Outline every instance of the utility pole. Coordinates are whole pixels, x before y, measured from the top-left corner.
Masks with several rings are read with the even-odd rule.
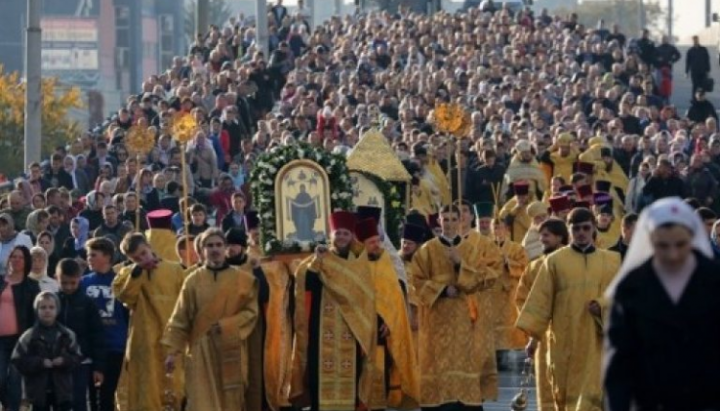
[[[343,4],[343,0],[334,0],[334,15],[340,17],[342,16]]]
[[[269,40],[268,17],[267,0],[256,0],[256,40],[257,46],[264,56],[267,63],[270,59],[269,52]]]
[[[672,43],[673,42],[674,42],[673,30],[673,26],[674,20],[673,21],[674,5],[674,1],[672,0],[668,0],[667,13],[668,13],[667,20],[667,27],[668,35]]]
[[[41,0],[28,0],[27,7],[27,19],[25,61],[25,106],[24,129],[24,164],[26,170],[32,162],[40,162],[41,158],[42,111],[41,98],[42,75],[41,68],[41,38],[40,15]]]
[[[705,25],[706,27],[710,27],[712,23],[712,6],[711,4],[712,0],[705,0]]]
[[[209,31],[209,0],[196,0],[196,19],[195,23],[196,29],[196,33],[201,33],[206,36]]]

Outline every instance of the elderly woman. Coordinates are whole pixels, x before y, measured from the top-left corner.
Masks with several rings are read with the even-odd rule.
[[[49,291],[55,293],[59,291],[59,285],[58,281],[50,277],[47,272],[48,262],[48,255],[44,248],[35,245],[30,251],[32,260],[31,271],[30,269],[29,277],[38,282],[41,291]]]
[[[73,188],[77,190],[82,194],[87,193],[90,189],[90,181],[85,171],[77,167],[76,158],[69,155],[64,158],[64,167],[66,172],[72,177],[73,183]]]
[[[660,199],[647,207],[640,216],[625,260],[617,277],[608,289],[606,296],[610,302],[609,320],[606,331],[604,380],[607,404],[605,409],[611,411],[648,410],[720,410],[720,397],[716,388],[720,385],[720,353],[720,301],[717,297],[720,293],[720,267],[712,260],[713,252],[704,225],[693,209],[678,197]]]
[[[90,230],[93,231],[103,223],[102,209],[105,204],[105,195],[101,192],[95,191],[89,192],[85,198],[86,203],[85,205],[85,209],[80,212],[80,216],[85,218],[89,222]]]
[[[49,221],[49,215],[47,211],[41,209],[32,211],[28,216],[26,220],[26,229],[22,232],[31,238],[32,243],[35,243],[40,233],[48,229]]]
[[[26,246],[15,246],[9,254],[7,272],[5,276],[0,277],[0,390],[3,394],[2,401],[3,409],[15,411],[20,409],[21,395],[21,386],[20,377],[15,368],[10,366],[10,357],[20,335],[32,326],[35,320],[33,305],[34,299],[41,292],[38,283],[29,277],[32,264],[30,252]]]

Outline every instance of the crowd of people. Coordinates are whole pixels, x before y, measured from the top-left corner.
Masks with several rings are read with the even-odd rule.
[[[292,14],[278,1],[269,8],[270,37],[268,57],[257,47],[252,20],[236,18],[197,37],[186,56],[177,56],[168,70],[148,78],[111,118],[31,166],[0,203],[0,399],[5,410],[18,411],[23,400],[37,410],[375,410],[379,409],[476,410],[498,397],[498,371],[508,367],[508,350],[524,350],[533,361],[539,409],[630,410],[633,403],[643,409],[720,409],[714,387],[720,331],[716,330],[715,261],[720,255],[720,135],[716,110],[705,94],[711,91],[709,52],[696,40],[685,59],[694,94],[687,114],[673,107],[671,69],[682,57],[666,37],[656,45],[647,30],[630,39],[617,26],[590,28],[579,23],[577,15],[559,16],[492,5],[492,1],[462,13],[359,12],[310,27],[304,6]],[[380,209],[334,210],[329,217],[330,241],[303,260],[287,264],[264,254],[259,229],[263,223],[252,198],[250,172],[259,156],[301,141],[334,153],[349,154],[369,129],[378,128],[412,177],[399,250],[387,244]],[[435,111],[441,104],[457,104],[469,113],[472,124],[466,136],[439,133]],[[180,115],[192,115],[198,125],[189,144],[179,145],[171,124]],[[149,130],[156,143],[148,155],[134,155],[128,141],[136,130]],[[685,351],[709,357],[700,367],[682,357]],[[670,343],[664,327],[684,337]]]

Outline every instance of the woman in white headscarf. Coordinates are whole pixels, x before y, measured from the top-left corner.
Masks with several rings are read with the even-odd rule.
[[[604,378],[608,411],[650,410],[720,410],[720,338],[720,267],[712,261],[713,253],[705,227],[692,208],[677,197],[661,199],[648,206],[641,215],[620,272],[605,294],[610,302],[609,320],[606,328]]]

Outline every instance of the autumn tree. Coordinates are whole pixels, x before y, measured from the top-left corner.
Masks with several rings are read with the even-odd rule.
[[[24,123],[25,83],[21,79],[19,73],[6,73],[0,64],[0,173],[10,177],[16,176],[23,171],[24,151]],[[42,86],[42,154],[44,158],[58,145],[65,144],[78,135],[80,128],[79,123],[69,117],[69,111],[83,106],[80,89],[73,87],[67,89],[60,87],[56,78],[44,78]]]

